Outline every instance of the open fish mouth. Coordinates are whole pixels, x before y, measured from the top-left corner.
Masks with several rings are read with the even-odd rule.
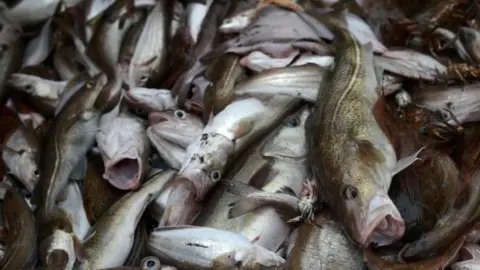
[[[124,190],[131,190],[138,189],[140,185],[141,174],[142,166],[140,158],[123,157],[112,162],[106,166],[105,171],[103,177],[108,180],[110,184],[119,189]]]
[[[405,223],[396,207],[387,195],[375,195],[369,203],[369,209],[364,230],[360,230],[360,236],[359,234],[358,244],[365,247],[372,243],[374,243],[379,246],[389,245],[395,242],[402,237],[405,231]]]

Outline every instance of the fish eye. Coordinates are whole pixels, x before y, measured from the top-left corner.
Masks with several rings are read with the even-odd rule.
[[[144,75],[143,74],[140,78],[140,82],[144,83],[148,80],[148,76]]]
[[[31,92],[33,90],[33,86],[31,84],[27,84],[24,86],[24,90],[27,92]]]
[[[94,82],[93,81],[89,81],[86,83],[86,87],[88,88],[92,88],[94,86]]]
[[[143,259],[141,265],[142,263],[142,269],[145,270],[156,270],[160,268],[160,262],[157,257],[150,256]]]
[[[216,170],[212,171],[210,175],[211,179],[215,182],[221,179],[221,172],[219,170]]]
[[[289,127],[297,127],[299,125],[299,121],[297,117],[295,117],[291,116],[293,117],[288,117],[285,121],[285,125]]]
[[[40,175],[40,173],[38,169],[34,169],[32,172],[32,176],[35,178],[38,178]]]
[[[358,196],[358,192],[357,188],[356,188],[352,186],[348,185],[343,189],[342,196],[346,199],[354,199]]]
[[[174,115],[178,118],[184,119],[186,117],[186,113],[182,110],[176,110],[174,113]]]

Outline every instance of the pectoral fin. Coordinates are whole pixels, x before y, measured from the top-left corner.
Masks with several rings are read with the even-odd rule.
[[[396,175],[398,173],[406,168],[412,164],[416,161],[420,159],[421,158],[418,158],[419,153],[424,149],[426,148],[424,147],[423,147],[420,149],[415,153],[411,155],[401,159],[398,161],[394,170],[392,173],[392,176]]]

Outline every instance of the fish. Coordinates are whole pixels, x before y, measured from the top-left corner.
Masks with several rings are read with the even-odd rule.
[[[278,96],[269,98],[262,102],[254,98],[238,99],[229,105],[221,112],[214,117],[211,123],[207,124],[199,137],[187,147],[187,157],[177,175],[178,187],[174,187],[167,204],[167,212],[172,215],[164,215],[162,224],[180,224],[174,219],[183,217],[173,215],[174,211],[169,211],[168,207],[193,207],[203,200],[207,194],[221,179],[233,158],[241,153],[254,141],[264,134],[274,128],[273,124],[277,123],[299,105],[300,101],[287,97]],[[193,195],[185,197],[185,192]],[[185,198],[189,198],[188,204]],[[258,118],[259,114],[263,116]]]
[[[35,97],[48,100],[57,101],[59,100],[68,82],[66,81],[55,81],[46,79],[36,76],[17,73],[12,74],[7,82],[8,85],[19,91],[22,91],[33,97]]]
[[[411,92],[412,103],[428,109],[432,112],[450,110],[455,117],[459,124],[463,124],[480,120],[480,115],[476,113],[479,106],[480,95],[475,90],[478,85],[474,83],[474,84],[459,86],[450,85],[446,86],[441,84],[421,87],[414,87]],[[450,123],[454,123],[452,119],[445,119]]]
[[[38,160],[40,147],[38,138],[32,126],[27,126],[20,120],[18,115],[15,115],[14,119],[17,124],[16,128],[10,132],[5,129],[5,138],[3,144],[2,159],[9,170],[23,185],[31,194],[40,177],[40,172],[38,164]]]
[[[155,89],[139,87],[134,87],[125,92],[124,98],[127,103],[129,108],[133,109],[136,114],[142,116],[148,116],[149,113],[155,111],[160,111],[173,110],[178,108],[177,104],[175,100],[171,95],[171,91],[167,89]]]
[[[193,114],[191,114],[182,110],[168,110],[164,111],[160,111],[149,113],[149,128],[147,128],[147,134],[150,134],[148,138],[158,137],[180,146],[183,148],[187,148],[201,133],[204,127],[204,126],[199,117]],[[161,151],[158,150],[159,154],[162,155]]]
[[[105,170],[103,176],[110,184],[119,189],[125,190],[136,189],[139,187],[145,175],[148,171],[147,163],[150,150],[150,144],[145,129],[145,125],[134,116],[121,109],[120,112],[113,111],[109,114],[102,116],[99,131],[96,135],[96,141],[104,162]]]
[[[73,232],[81,241],[85,238],[90,230],[91,224],[88,219],[86,212],[84,208],[84,204],[81,191],[78,182],[70,182],[66,188],[65,193],[66,200],[59,202],[58,205],[61,208],[68,214],[72,222],[73,228]]]
[[[61,79],[67,81],[74,78],[80,71],[79,67],[82,65],[74,56],[74,58],[70,57],[70,56],[75,54],[75,50],[74,46],[62,41],[56,43],[53,54],[53,65],[55,69],[58,73]]]
[[[6,253],[0,261],[0,269],[29,269],[35,266],[37,262],[37,244],[36,240],[37,236],[35,218],[30,208],[23,197],[13,187],[7,190],[3,199],[3,212],[5,216],[7,231],[7,235],[6,239],[7,249]]]
[[[157,175],[144,184],[138,191],[129,193],[125,195],[113,205],[109,209],[95,224],[93,229],[95,233],[84,243],[85,261],[80,265],[79,269],[98,269],[122,266],[130,252],[133,244],[133,235],[141,216],[149,203],[161,192],[167,182],[174,178],[175,170],[167,170]]]
[[[480,55],[478,51],[480,44],[480,32],[477,30],[473,28],[461,27],[459,33],[459,38],[462,43],[465,47],[468,52],[468,55],[474,60],[476,64],[480,64]]]
[[[342,225],[326,213],[322,213],[315,217],[314,224],[305,223],[301,224],[297,232],[292,239],[294,245],[291,251],[289,252],[285,266],[292,270],[309,269],[365,269],[361,250],[351,242],[349,238],[344,233],[342,229]]]
[[[377,85],[373,68],[373,54],[371,46],[360,46],[351,33],[341,27],[336,27],[334,14],[330,14],[329,20],[336,37],[337,51],[334,70],[327,77],[325,82],[320,88],[313,112],[306,123],[308,148],[310,152],[312,170],[319,187],[319,195],[326,206],[331,208],[337,221],[341,222],[348,236],[359,246],[366,246],[373,242],[380,246],[395,242],[404,235],[405,224],[397,209],[387,194],[392,176],[416,160],[416,155],[397,162],[396,154],[389,140],[380,128],[373,113],[375,103],[378,97],[375,91]]]
[[[23,0],[12,8],[6,11],[6,15],[12,20],[22,25],[30,25],[44,20],[51,17],[55,14],[56,9],[60,2],[60,0],[43,0],[39,1],[33,0]]]
[[[199,269],[231,269],[236,267],[243,267],[247,269],[262,266],[266,267],[279,266],[284,263],[284,259],[272,252],[251,242],[245,237],[235,233],[206,227],[188,226],[171,226],[173,227],[156,228],[150,235],[148,241],[148,250],[156,256],[167,261],[171,261],[174,265],[180,265],[183,267]]]
[[[186,25],[189,30],[194,43],[196,43],[201,29],[202,23],[211,5],[215,1],[211,0],[207,0],[206,3],[199,3],[193,2],[186,5],[185,11],[187,15],[186,21]]]
[[[373,270],[378,270],[382,269],[389,270],[402,269],[406,270],[411,269],[436,269],[443,270],[455,261],[457,257],[458,253],[462,246],[466,238],[462,237],[457,240],[450,246],[449,246],[447,251],[439,256],[422,261],[405,264],[393,263],[378,257],[374,252],[370,250],[366,250],[364,254],[366,262],[369,268]]]
[[[110,93],[102,93],[103,87],[106,83],[106,77],[100,74],[84,83],[77,92],[75,92],[62,108],[50,125],[49,132],[51,135],[46,138],[45,147],[40,156],[40,169],[41,173],[38,183],[33,192],[32,201],[38,207],[35,214],[38,223],[43,225],[41,231],[40,239],[46,237],[58,227],[68,233],[72,232],[70,220],[66,217],[64,212],[55,205],[59,196],[68,183],[69,177],[74,168],[94,143],[96,133],[99,128],[100,116],[104,111],[98,109],[94,106],[98,99],[103,99],[105,104],[109,102],[105,99],[104,95],[110,96]],[[54,226],[49,228],[47,225]]]
[[[167,55],[167,45],[169,41],[169,33],[173,10],[173,0],[157,1],[147,18],[141,34],[139,38],[132,57],[128,71],[128,79],[130,87],[139,86],[143,86],[149,81],[151,77],[160,76],[163,74]]]
[[[2,13],[0,16],[0,25],[2,26],[0,30],[0,39],[1,41],[0,46],[0,104],[3,104],[6,100],[8,89],[6,86],[6,83],[9,77],[21,64],[22,44],[20,38],[22,32],[20,26],[11,20]]]
[[[184,107],[185,102],[188,98],[190,93],[192,81],[194,80],[197,75],[203,71],[205,67],[200,63],[200,59],[212,49],[217,35],[217,29],[221,21],[225,16],[232,2],[225,0],[215,0],[211,5],[202,23],[197,42],[194,42],[190,34],[189,37],[195,45],[191,50],[189,54],[187,64],[186,63],[187,69],[184,74],[179,77],[172,88],[172,95],[174,98],[178,98],[178,103],[181,108]]]
[[[32,66],[37,65],[43,62],[50,54],[54,46],[53,42],[52,25],[53,18],[49,18],[45,23],[41,31],[38,36],[30,41],[25,49],[25,53],[24,53],[22,66]]]
[[[268,165],[261,169],[249,182],[257,182],[265,181],[265,183],[260,190],[273,193],[288,190],[295,197],[303,192],[303,184],[309,177],[310,168],[308,167],[307,152],[305,136],[305,122],[310,112],[309,106],[304,106],[297,112],[287,117],[275,136],[274,136],[264,144],[261,150],[261,155],[268,161]],[[250,239],[256,239],[255,243],[271,251],[277,251],[285,241],[290,233],[292,227],[274,207],[263,207],[255,209],[242,217],[243,228],[238,232]],[[230,203],[231,208],[228,214],[229,218],[232,218],[234,212],[246,212],[246,208],[255,203],[253,199],[248,197],[237,202]]]
[[[39,246],[39,255],[47,269],[51,268],[64,270],[73,269],[74,263],[75,263],[78,250],[77,244],[71,234],[64,231],[60,229],[55,229],[50,235],[43,239]]]
[[[204,123],[207,123],[212,113],[215,115],[221,111],[233,101],[235,97],[235,91],[236,93],[235,85],[244,71],[239,62],[240,58],[239,56],[232,54],[227,54],[217,59],[213,65],[212,63],[209,79],[211,82],[205,91],[203,98],[204,107],[203,118]]]
[[[254,96],[259,94],[276,95],[283,95],[300,98],[313,103],[315,102],[318,94],[318,89],[325,75],[326,70],[314,64],[307,64],[305,65],[292,67],[278,68],[271,69],[257,74],[248,79],[241,82],[235,87],[235,94],[240,96],[243,95],[252,95]]]

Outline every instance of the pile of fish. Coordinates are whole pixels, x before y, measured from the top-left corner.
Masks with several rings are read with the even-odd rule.
[[[328,269],[480,269],[480,5],[478,1],[456,0],[421,1],[331,0],[21,0],[0,2],[0,146],[1,152],[0,181],[0,269]]]

